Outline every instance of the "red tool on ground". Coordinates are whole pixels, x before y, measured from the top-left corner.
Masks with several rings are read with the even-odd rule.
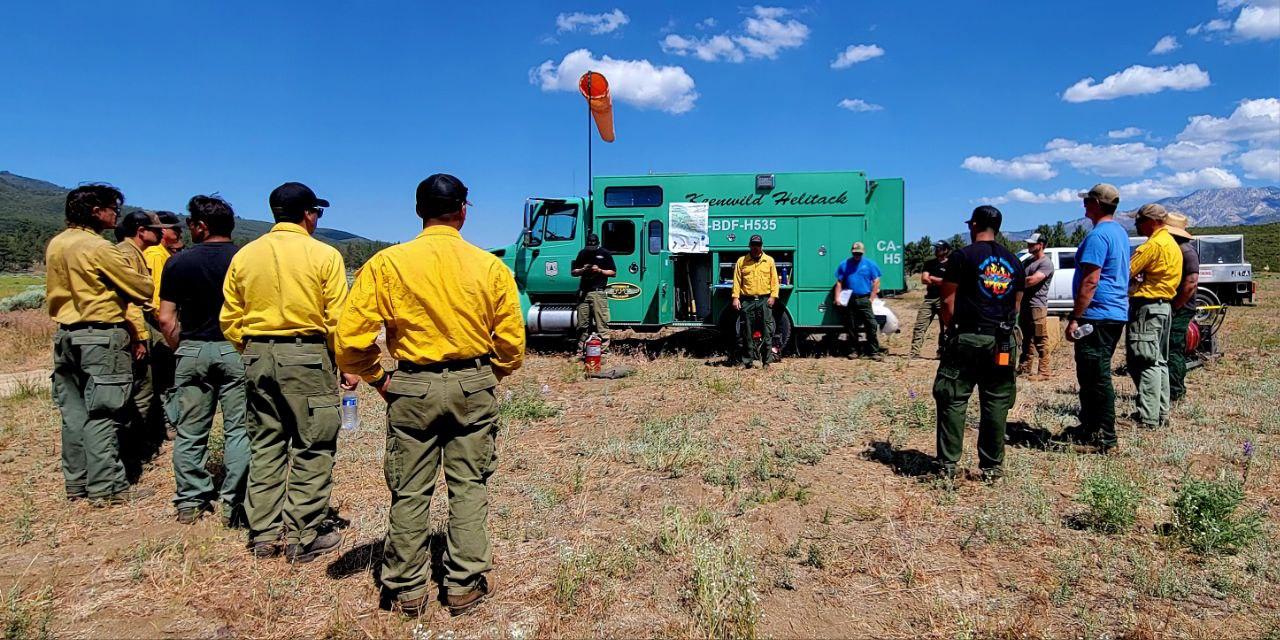
[[[585,343],[583,351],[583,357],[584,367],[588,373],[592,373],[600,371],[602,362],[602,341],[598,334],[592,334]]]

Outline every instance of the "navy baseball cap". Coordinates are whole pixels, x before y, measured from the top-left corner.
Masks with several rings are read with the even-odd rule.
[[[979,227],[998,231],[1002,224],[1002,214],[996,207],[989,205],[983,205],[974,209],[967,223],[977,223]]]
[[[273,214],[297,215],[309,209],[330,207],[330,203],[324,199],[318,198],[312,189],[300,182],[286,182],[272,191],[269,197],[269,204]]]
[[[461,180],[454,176],[447,174],[439,173],[430,175],[418,185],[416,192],[416,200],[419,211],[431,211],[443,213],[450,213],[459,209],[463,203],[468,204],[468,190]]]
[[[760,235],[756,234],[751,236],[749,240],[749,245],[763,245],[763,240]]]

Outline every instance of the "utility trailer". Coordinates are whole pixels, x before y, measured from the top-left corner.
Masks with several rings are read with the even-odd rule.
[[[523,230],[514,244],[492,250],[515,272],[529,335],[569,335],[575,324],[578,278],[571,276],[571,263],[583,246],[588,232],[598,233],[602,246],[613,253],[618,272],[607,288],[612,327],[650,333],[668,327],[713,327],[732,335],[739,317],[730,304],[734,262],[748,251],[748,239],[755,234],[762,236],[766,252],[776,260],[782,286],[779,302],[773,309],[777,323],[776,346],[784,350],[795,333],[838,332],[843,324],[832,299],[835,270],[856,240],[866,244],[866,256],[882,267],[882,291],[903,290],[904,186],[901,178],[868,179],[862,171],[759,174],[662,174],[594,178],[590,197],[530,198],[525,205]]]
[[[1244,252],[1244,235],[1195,235],[1191,241],[1196,249],[1200,261],[1197,306],[1234,305],[1250,305],[1255,303],[1256,292],[1250,263],[1246,262]],[[1135,249],[1146,241],[1146,237],[1136,236],[1130,238],[1131,249]]]

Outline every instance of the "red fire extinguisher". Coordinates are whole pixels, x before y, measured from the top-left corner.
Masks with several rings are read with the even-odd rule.
[[[602,351],[602,341],[598,334],[592,334],[585,343],[584,347],[583,358],[585,369],[589,372],[597,372],[601,369]]]

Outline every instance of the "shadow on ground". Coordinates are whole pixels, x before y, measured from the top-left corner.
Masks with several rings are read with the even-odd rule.
[[[865,459],[880,463],[890,467],[897,476],[924,477],[934,474],[938,468],[935,458],[917,449],[901,449],[887,441],[873,441],[868,448],[861,454]]]

